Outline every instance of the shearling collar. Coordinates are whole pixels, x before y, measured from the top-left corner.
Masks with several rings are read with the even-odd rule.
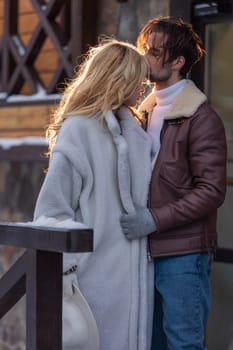
[[[181,117],[189,117],[193,115],[200,106],[202,104],[208,99],[196,86],[191,80],[187,80],[187,82],[185,86],[180,93],[175,99],[171,107],[168,111],[164,119],[175,119]],[[156,104],[156,97],[153,92],[149,94],[139,107],[140,112],[147,112],[150,114]]]

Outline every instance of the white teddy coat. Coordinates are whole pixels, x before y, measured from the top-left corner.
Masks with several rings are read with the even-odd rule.
[[[64,254],[64,270],[74,263],[78,265],[78,280],[80,289],[90,306],[96,320],[100,336],[100,350],[150,350],[153,303],[153,263],[147,262],[147,247],[146,238],[130,241],[125,238],[121,228],[119,219],[123,212],[133,213],[136,206],[146,206],[151,170],[150,152],[151,144],[147,135],[125,107],[121,107],[119,112],[120,126],[112,111],[107,112],[105,121],[103,125],[97,119],[78,116],[68,118],[61,127],[52,155],[48,172],[38,198],[35,211],[34,219],[44,216],[64,220],[69,219],[83,223],[94,229],[94,252],[78,254]]]

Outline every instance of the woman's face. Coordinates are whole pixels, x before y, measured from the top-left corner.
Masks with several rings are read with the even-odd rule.
[[[145,91],[143,84],[139,84],[141,85],[137,87],[130,97],[125,100],[124,103],[125,105],[133,107],[140,103],[141,98],[143,95]]]

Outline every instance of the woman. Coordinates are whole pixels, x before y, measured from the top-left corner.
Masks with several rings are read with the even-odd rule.
[[[66,88],[60,104],[54,115],[54,119],[47,131],[50,147],[50,163],[47,175],[39,195],[35,211],[35,219],[45,216],[62,221],[69,219],[83,223],[94,229],[94,252],[74,255],[64,254],[64,272],[73,271],[72,265],[77,265],[78,284],[92,311],[98,327],[101,350],[146,350],[150,348],[150,326],[148,309],[152,309],[152,294],[147,281],[152,281],[153,272],[146,256],[146,239],[129,241],[122,232],[119,219],[122,213],[134,213],[136,206],[146,206],[151,171],[150,152],[151,145],[148,137],[142,128],[133,108],[143,92],[142,83],[147,73],[147,65],[144,59],[133,45],[111,39],[90,50],[73,81]]]

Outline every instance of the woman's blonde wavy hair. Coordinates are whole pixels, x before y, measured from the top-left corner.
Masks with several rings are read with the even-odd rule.
[[[52,148],[55,143],[58,132],[64,120],[70,116],[79,115],[85,115],[88,117],[96,117],[103,121],[108,110],[117,110],[134,92],[136,88],[140,85],[147,75],[147,64],[144,58],[134,45],[114,39],[105,39],[98,46],[90,48],[78,70],[75,76],[71,81],[67,83],[64,89],[63,96],[57,108],[53,113],[51,117],[52,120],[46,132],[49,143],[49,151],[51,152]]]

